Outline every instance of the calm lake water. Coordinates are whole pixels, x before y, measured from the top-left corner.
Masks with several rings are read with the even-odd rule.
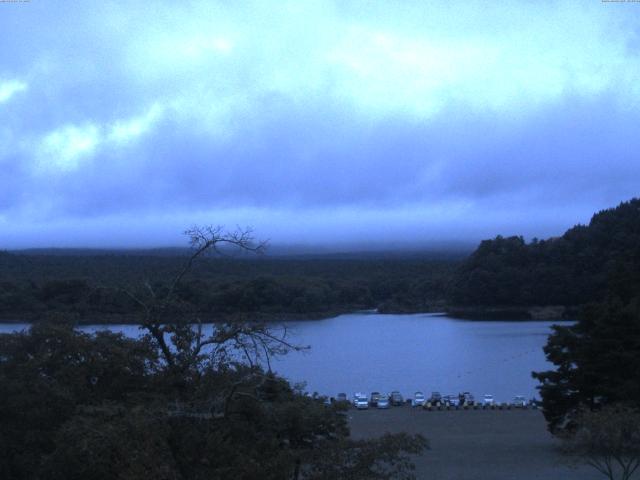
[[[531,371],[548,369],[552,366],[545,360],[543,349],[554,322],[465,321],[434,314],[390,315],[370,313],[355,313],[322,320],[291,322],[286,323],[291,342],[312,347],[308,351],[291,353],[272,362],[272,368],[293,382],[306,381],[308,390],[334,396],[340,391],[345,393],[398,390],[406,396],[418,390],[425,392],[439,391],[443,394],[456,394],[462,391],[470,391],[478,398],[489,392],[499,401],[509,401],[516,395],[537,396],[536,383],[531,377]],[[136,337],[140,332],[136,326],[118,325],[81,327],[84,332],[107,328]],[[27,324],[0,324],[0,333],[28,328]]]

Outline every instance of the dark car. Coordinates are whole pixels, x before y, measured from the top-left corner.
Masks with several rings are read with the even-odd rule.
[[[401,394],[397,391],[392,391],[389,396],[391,405],[394,406],[400,406],[404,404],[404,400]]]
[[[370,400],[369,402],[371,406],[376,407],[378,403],[378,401],[381,395],[380,392],[372,392],[370,396]]]
[[[431,393],[431,397],[429,398],[429,402],[434,405],[438,403],[442,403],[442,395],[440,394],[441,393],[436,391]]]
[[[442,404],[451,407],[458,407],[460,404],[460,397],[457,395],[445,395],[442,399]]]

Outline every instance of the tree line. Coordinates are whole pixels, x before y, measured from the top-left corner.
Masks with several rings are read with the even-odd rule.
[[[640,199],[633,199],[614,208],[595,213],[588,225],[578,225],[565,232],[562,236],[545,240],[534,239],[527,243],[522,236],[502,237],[483,241],[455,272],[448,290],[449,303],[462,306],[487,305],[521,306],[532,305],[557,305],[576,306],[603,300],[612,289],[626,302],[636,295],[640,281]]]
[[[266,255],[262,258],[203,258],[184,278],[175,292],[176,298],[182,303],[184,312],[212,321],[242,315],[258,318],[302,318],[328,315],[361,309],[379,308],[386,312],[421,311],[442,308],[449,279],[457,263],[455,259],[419,258],[270,258]],[[62,316],[80,322],[127,321],[135,311],[136,305],[121,287],[145,282],[160,289],[184,260],[182,256],[90,255],[32,255],[4,253],[0,258],[0,316],[7,319],[32,320]]]

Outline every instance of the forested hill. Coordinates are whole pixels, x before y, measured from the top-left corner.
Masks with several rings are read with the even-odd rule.
[[[505,237],[499,236],[492,240],[485,240],[457,270],[452,281],[448,297],[451,304],[461,306],[501,306],[556,305],[575,306],[603,299],[608,292],[613,291],[625,301],[638,294],[640,287],[640,199],[635,198],[614,208],[601,211],[594,215],[588,226],[576,225],[560,237],[526,243],[521,236]]]
[[[455,268],[464,257],[460,254],[448,252],[440,254],[397,254],[301,257],[275,257],[205,258],[198,261],[176,291],[177,299],[185,310],[202,318],[213,320],[242,315],[252,318],[306,318],[323,317],[353,310],[378,308],[386,312],[402,312],[442,310],[447,285]],[[80,322],[135,322],[140,308],[122,289],[133,292],[149,283],[156,291],[162,291],[183,267],[186,257],[178,251],[171,255],[157,255],[132,252],[48,251],[7,253],[0,251],[0,320],[39,320],[51,317],[76,320]]]

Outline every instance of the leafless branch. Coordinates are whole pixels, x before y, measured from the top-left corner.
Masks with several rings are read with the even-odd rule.
[[[129,289],[119,289],[144,310],[144,317],[140,324],[154,340],[167,364],[172,367],[196,371],[206,357],[212,362],[226,357],[233,352],[242,352],[251,368],[264,358],[270,372],[271,368],[270,356],[283,354],[290,350],[299,351],[309,347],[295,345],[287,339],[287,329],[283,328],[281,334],[277,334],[264,324],[239,322],[216,324],[212,333],[205,336],[201,320],[197,318],[193,325],[188,322],[179,323],[170,317],[175,306],[175,292],[185,277],[193,268],[196,260],[210,252],[224,255],[226,246],[247,252],[262,254],[267,246],[266,242],[255,242],[251,228],[238,228],[234,231],[228,232],[220,226],[194,226],[186,231],[192,251],[166,290],[156,290],[146,278],[142,284],[144,291],[135,293]],[[206,347],[212,347],[205,356]]]

